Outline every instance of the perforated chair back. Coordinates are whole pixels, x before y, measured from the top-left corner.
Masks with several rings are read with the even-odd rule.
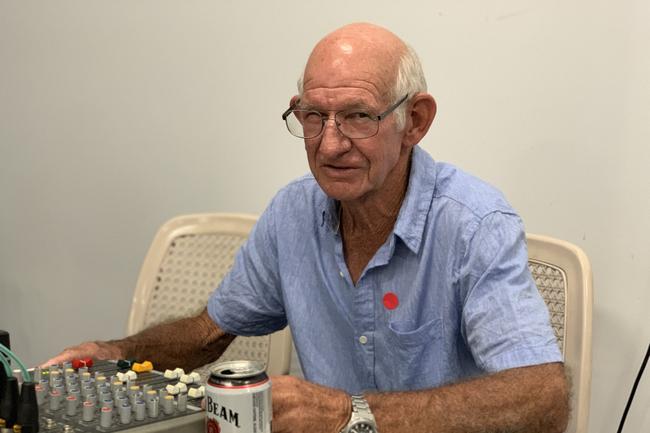
[[[127,330],[130,335],[160,323],[198,314],[206,306],[208,298],[232,266],[236,252],[246,239],[257,218],[251,215],[214,213],[190,215],[176,217],[164,224],[157,233],[146,257],[139,276],[133,299]],[[290,365],[291,339],[288,327],[269,336],[253,337],[237,337],[218,360],[198,370],[205,379],[211,365],[222,361],[241,359],[262,361],[266,366],[268,375],[288,374]]]
[[[567,242],[540,235],[527,234],[527,239],[529,258],[529,267],[537,286],[549,309],[552,325],[564,358],[565,365],[570,377],[571,388],[571,415],[566,433],[587,433],[590,397],[591,371],[591,346],[592,288],[592,275],[590,263],[585,253],[578,247]]]

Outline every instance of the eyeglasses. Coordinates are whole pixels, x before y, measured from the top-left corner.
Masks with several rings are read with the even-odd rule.
[[[341,134],[351,139],[358,139],[369,138],[376,135],[379,129],[379,122],[384,119],[404,102],[409,98],[407,94],[381,114],[375,115],[356,109],[339,111],[334,114],[334,119],[336,127]],[[324,129],[325,124],[330,118],[330,116],[314,110],[309,110],[297,108],[299,100],[282,114],[282,118],[285,122],[288,130],[291,134],[299,138],[309,139],[314,138],[320,135]]]

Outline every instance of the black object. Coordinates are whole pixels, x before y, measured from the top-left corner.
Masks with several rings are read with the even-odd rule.
[[[117,361],[117,365],[118,369],[130,369],[132,366],[136,361],[132,359],[123,359]]]
[[[4,345],[8,349],[10,349],[10,337],[9,332],[0,329],[0,344]],[[6,375],[4,369],[0,365],[0,401],[1,401],[3,394],[5,386],[6,380]],[[1,352],[0,355],[4,357],[8,360],[8,358]]]
[[[39,431],[39,418],[38,405],[36,396],[35,383],[33,382],[23,382],[18,406],[16,424],[21,426],[21,433],[35,433]]]
[[[16,420],[17,416],[18,402],[19,398],[18,391],[18,380],[12,376],[6,379],[6,385],[0,398],[0,425],[4,420],[4,428],[12,428]]]
[[[634,383],[624,411],[618,428],[617,433],[621,433],[630,407],[634,397],[638,385],[648,361],[650,354],[650,343],[649,345]]]
[[[10,344],[10,337],[9,332],[2,330],[0,330],[0,344],[3,344],[6,348],[11,349]]]
[[[0,368],[0,403],[2,402],[4,394],[5,386],[6,388],[7,376],[5,370],[1,365]],[[2,355],[0,354],[0,356],[4,356]]]

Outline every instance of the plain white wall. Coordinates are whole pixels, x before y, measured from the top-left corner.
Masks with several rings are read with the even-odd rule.
[[[650,249],[650,1],[449,0],[412,2],[332,0],[328,2],[178,1],[136,1],[0,2],[0,329],[10,330],[15,351],[32,365],[66,346],[86,339],[120,337],[124,332],[132,291],[144,255],[159,224],[177,214],[208,211],[261,212],[278,187],[308,170],[300,141],[289,136],[280,120],[312,45],[327,32],[344,23],[361,20],[385,25],[411,43],[421,55],[430,87],[439,104],[438,118],[422,145],[438,159],[453,162],[500,187],[526,220],[527,230],[566,239],[586,249],[594,268],[595,294],[591,432],[613,432],[650,337]],[[625,431],[650,431],[650,378],[644,378]]]

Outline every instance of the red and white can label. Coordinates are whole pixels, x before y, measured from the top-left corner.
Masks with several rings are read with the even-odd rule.
[[[265,374],[263,381],[238,385],[216,383],[211,379],[206,387],[206,433],[271,433],[272,408],[271,393],[271,382]]]

